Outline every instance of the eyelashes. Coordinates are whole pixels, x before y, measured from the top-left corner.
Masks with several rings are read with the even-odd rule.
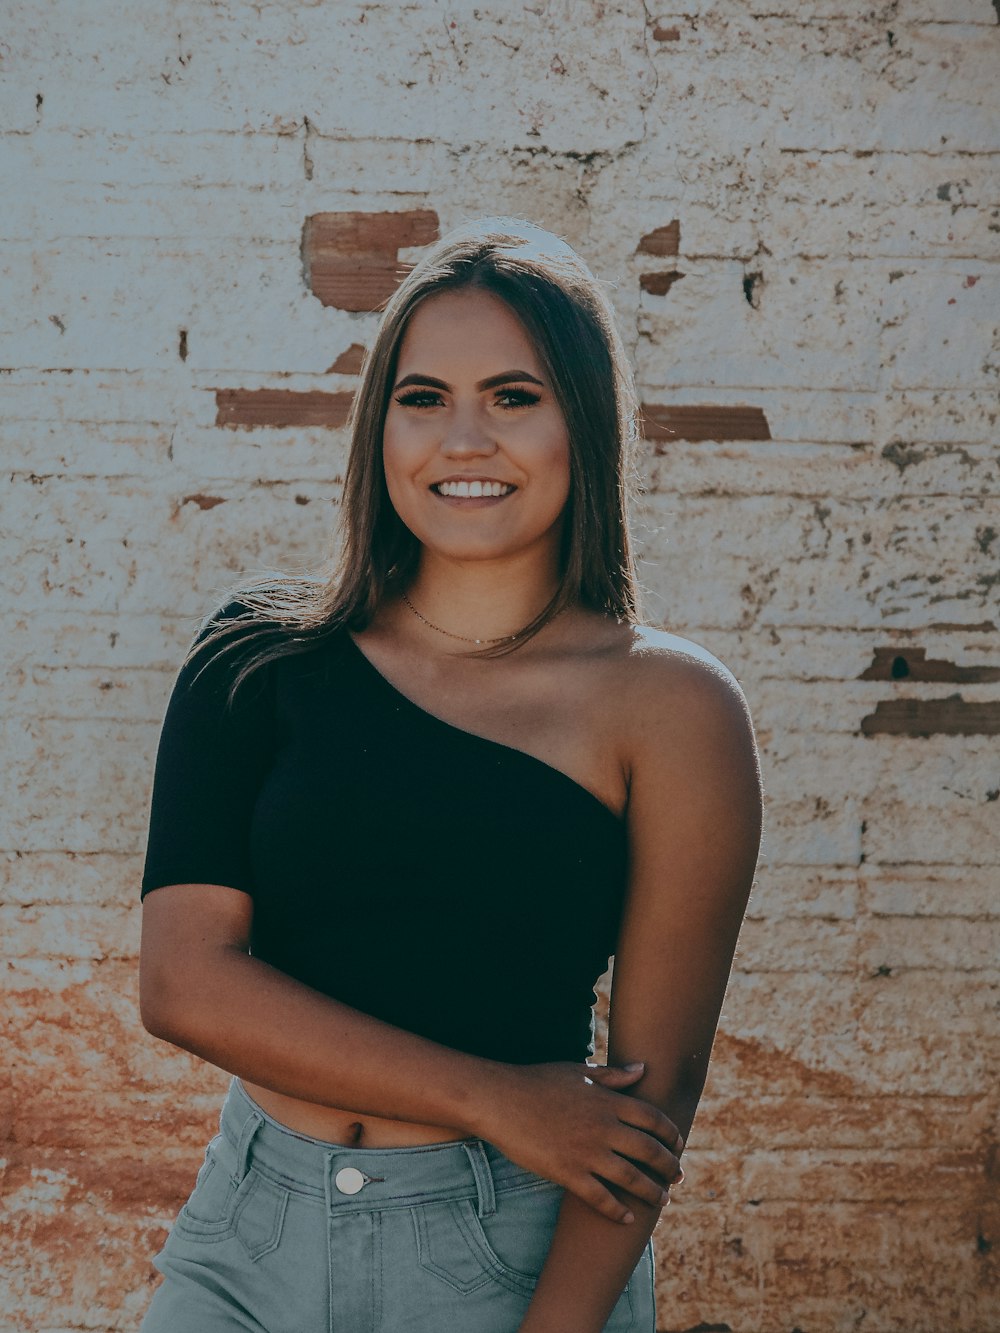
[[[521,389],[505,389],[499,391],[496,396],[497,403],[504,410],[513,410],[517,408],[531,405],[540,401],[540,395]],[[440,395],[437,391],[429,389],[416,389],[396,395],[395,401],[401,405],[422,408],[437,406],[440,400]],[[513,400],[505,404],[500,402],[501,399]]]

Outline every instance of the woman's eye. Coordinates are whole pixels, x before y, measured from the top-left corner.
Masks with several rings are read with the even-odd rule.
[[[409,393],[398,395],[395,401],[402,405],[420,408],[436,405],[439,395],[429,390],[418,390]]]
[[[539,395],[523,389],[500,389],[496,395],[496,404],[505,410],[509,410],[537,403],[541,399]],[[440,405],[441,397],[438,392],[427,389],[420,389],[397,395],[395,401],[400,405],[421,409]]]
[[[502,398],[512,400],[505,404],[500,405],[508,408],[519,407],[539,402],[539,395],[520,389],[507,389],[499,392],[497,398],[498,403]]]

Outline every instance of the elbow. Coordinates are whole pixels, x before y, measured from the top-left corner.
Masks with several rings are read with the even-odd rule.
[[[154,1037],[166,1040],[173,1040],[174,1028],[170,1020],[170,1009],[160,992],[148,983],[140,965],[140,994],[139,1011],[143,1028]]]
[[[168,1039],[167,1028],[163,1018],[162,1011],[155,1007],[148,1001],[140,999],[140,1017],[144,1030],[154,1037],[162,1039]]]
[[[189,1027],[192,996],[190,989],[184,985],[183,978],[164,976],[161,970],[140,956],[139,981],[139,1012],[143,1028],[153,1036],[179,1046],[185,1047],[185,1035]]]
[[[160,887],[144,899],[139,956],[139,1015],[144,1029],[152,1035],[187,1049],[212,1031],[222,996],[228,994],[236,976],[237,955],[249,954],[250,900],[247,895],[229,888],[187,883]]]

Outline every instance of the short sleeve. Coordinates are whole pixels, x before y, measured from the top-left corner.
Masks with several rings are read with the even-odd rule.
[[[241,683],[231,706],[226,701],[232,683],[247,655],[242,631],[205,647],[181,667],[165,710],[155,762],[145,861],[140,898],[157,887],[181,883],[218,883],[253,895],[250,836],[253,813],[260,787],[273,759],[273,662],[257,668]],[[214,618],[231,620],[247,609],[240,602],[229,602]],[[209,631],[205,625],[194,640],[202,644]]]

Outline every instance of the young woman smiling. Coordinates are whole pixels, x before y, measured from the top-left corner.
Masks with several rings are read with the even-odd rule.
[[[407,276],[385,309],[355,399],[338,556],[314,577],[276,576],[233,590],[197,635],[170,697],[158,748],[142,894],[141,1012],[147,1030],[234,1075],[197,1180],[155,1262],[163,1275],[142,1332],[596,1333],[655,1329],[652,1231],[666,1202],[701,1094],[757,859],[763,818],[759,763],[746,699],[731,671],[696,642],[641,623],[626,512],[634,477],[635,393],[608,301],[583,261],[558,237],[519,219],[485,218],[445,236]],[[614,955],[606,1069],[593,1064],[595,983]]]

